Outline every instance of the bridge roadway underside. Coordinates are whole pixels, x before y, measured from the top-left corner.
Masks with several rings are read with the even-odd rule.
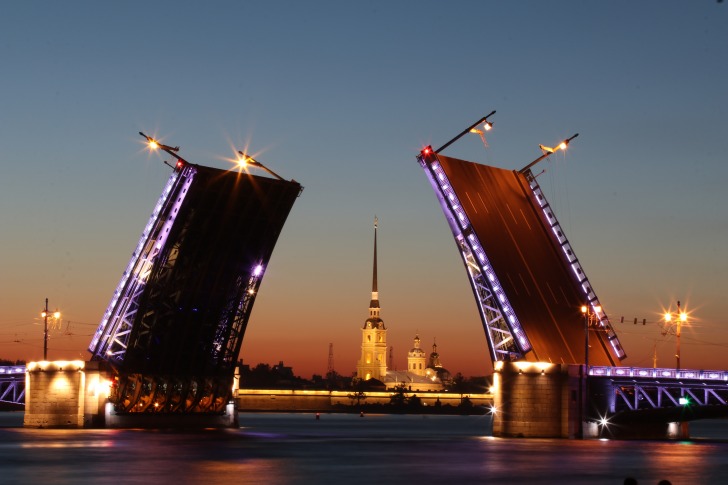
[[[438,155],[441,165],[461,203],[506,294],[534,349],[526,355],[527,360],[562,364],[585,363],[585,321],[580,308],[586,303],[585,293],[562,254],[540,208],[537,204],[525,176],[521,173]],[[615,359],[610,353],[603,333],[592,329],[590,333],[589,363],[593,365],[616,365]]]

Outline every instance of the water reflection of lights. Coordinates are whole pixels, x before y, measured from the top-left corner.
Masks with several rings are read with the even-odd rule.
[[[22,443],[20,448],[26,448],[30,449],[37,448],[106,448],[115,446],[114,441],[108,440],[96,440],[92,441],[53,441],[33,443]]]

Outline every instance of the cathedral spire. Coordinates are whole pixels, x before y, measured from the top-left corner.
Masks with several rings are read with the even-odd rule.
[[[375,215],[374,222],[374,247],[373,268],[372,295],[370,304],[370,308],[379,308],[378,292],[377,285],[377,239],[378,219]]]
[[[361,358],[357,365],[357,377],[364,380],[375,379],[383,381],[387,375],[387,353],[386,328],[383,321],[380,317],[380,306],[378,297],[377,278],[377,238],[378,220],[375,215],[374,222],[374,246],[372,292],[369,310],[369,316],[364,323],[362,330]]]

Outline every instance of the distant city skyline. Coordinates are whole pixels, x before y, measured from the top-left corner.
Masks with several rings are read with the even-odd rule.
[[[50,332],[49,358],[88,359],[86,349],[170,171],[159,155],[147,153],[138,131],[180,147],[180,155],[194,163],[228,169],[240,149],[278,173],[305,186],[280,236],[255,303],[240,357],[248,364],[284,362],[302,377],[326,373],[329,344],[334,343],[335,369],[343,374],[354,373],[370,294],[372,216],[379,217],[379,291],[382,311],[398,368],[418,332],[426,350],[434,337],[444,366],[452,372],[481,376],[491,371],[486,341],[465,271],[437,201],[414,157],[424,145],[439,146],[492,109],[494,128],[484,136],[468,135],[446,150],[446,155],[516,170],[540,156],[539,144],[550,146],[578,132],[568,151],[543,164],[539,181],[627,352],[626,366],[651,366],[655,350],[659,367],[675,366],[675,336],[663,333],[662,312],[680,302],[692,315],[682,330],[681,365],[687,368],[728,369],[728,301],[725,297],[728,268],[728,203],[725,134],[728,130],[728,36],[726,3],[661,1],[590,3],[566,1],[367,3],[354,5],[327,1],[310,4],[223,1],[203,6],[191,2],[55,3],[17,2],[6,6],[0,19],[0,51],[4,75],[0,111],[0,358],[39,360],[43,351],[42,311],[45,299],[62,313],[62,325]]]

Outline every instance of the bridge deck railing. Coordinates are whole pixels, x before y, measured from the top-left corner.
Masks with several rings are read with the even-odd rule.
[[[0,366],[0,402],[6,403],[21,404],[25,404],[25,378],[26,366]]]
[[[17,374],[23,374],[27,371],[25,365],[19,365],[21,366],[15,365],[17,366],[0,366],[0,376],[6,375]]]
[[[682,379],[708,381],[714,382],[719,381],[728,381],[728,371],[683,369],[659,368],[621,367],[597,366],[590,366],[588,375],[596,377],[631,378],[654,379],[671,379],[678,380]]]

